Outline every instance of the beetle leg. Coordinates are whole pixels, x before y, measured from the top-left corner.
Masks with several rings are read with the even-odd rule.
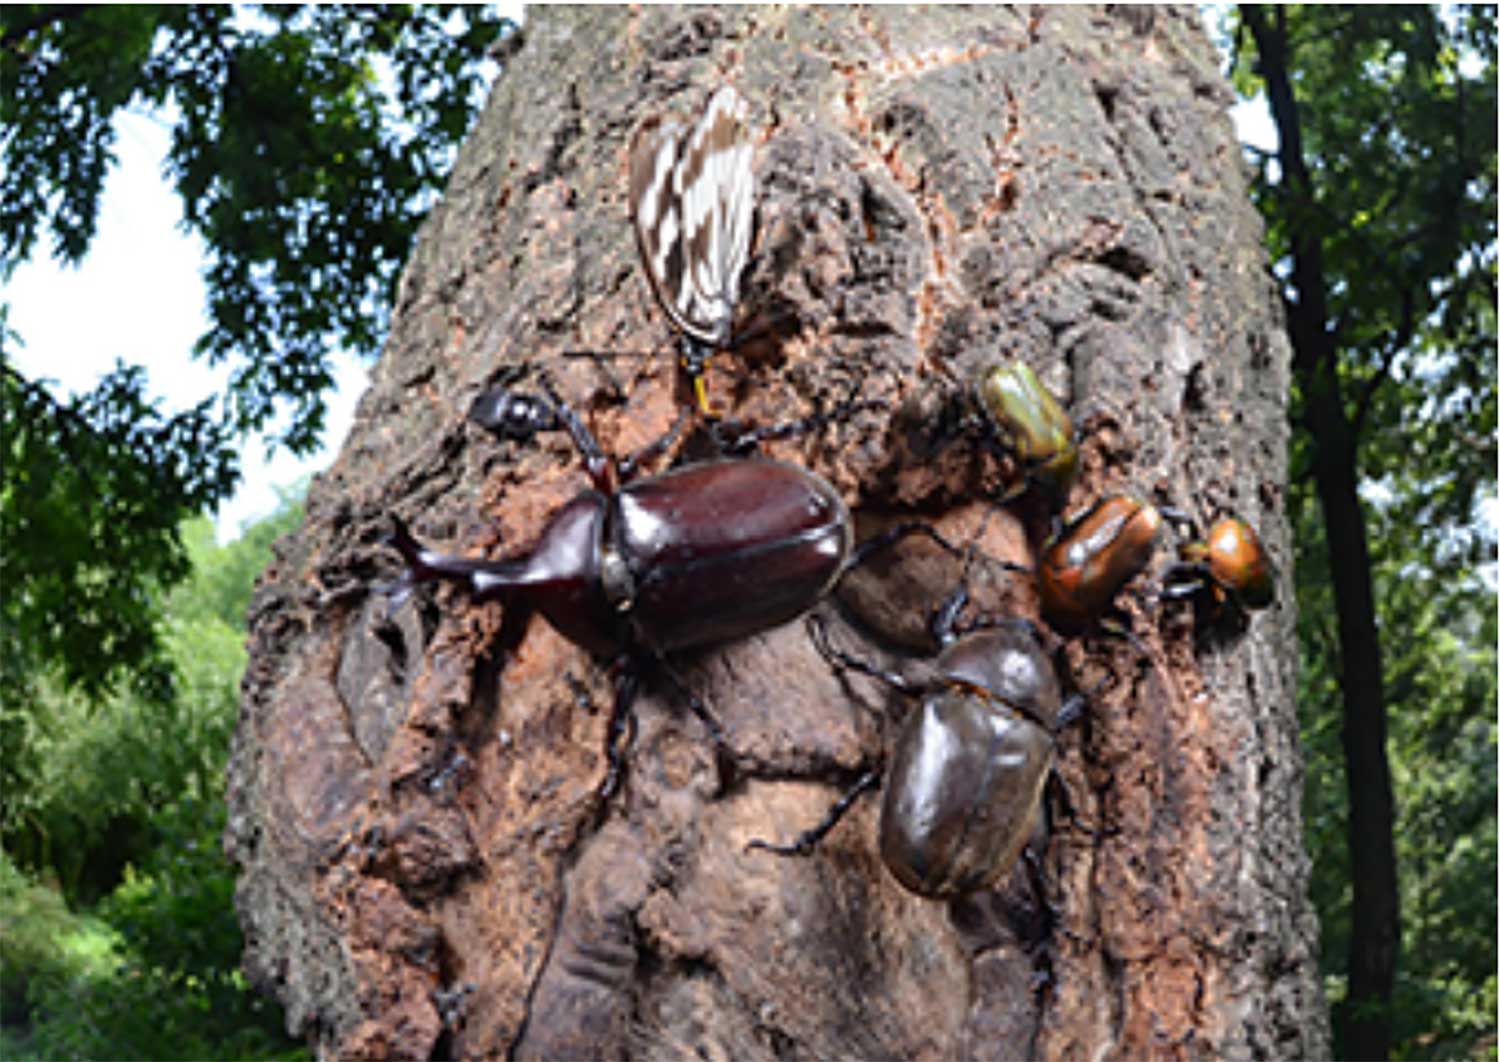
[[[846,668],[882,681],[903,693],[916,696],[920,691],[902,675],[893,671],[887,671],[833,646],[830,642],[822,616],[814,612],[808,616],[807,624],[814,646],[831,666]]]
[[[987,509],[964,551],[964,561],[958,585],[933,612],[929,620],[929,630],[935,642],[941,647],[946,647],[961,633],[957,629],[957,619],[969,602],[968,582],[975,558],[979,554],[975,544],[983,537],[993,510]]]
[[[692,712],[704,725],[714,746],[720,772],[726,778],[732,776],[734,769],[734,757],[726,741],[721,724],[703,702],[668,663],[664,657],[656,655],[655,662],[661,673],[665,675],[674,687],[677,694],[685,701]]]
[[[1054,735],[1079,721],[1082,717],[1089,702],[1089,696],[1082,693],[1074,693],[1063,704],[1057,713],[1052,731]],[[1109,680],[1105,679],[1096,689],[1095,693]]]
[[[935,642],[941,647],[946,647],[957,635],[956,626],[958,617],[969,601],[969,594],[967,588],[967,569],[968,565],[966,560],[964,579],[933,612],[929,620],[929,630]]]
[[[960,637],[978,630],[1000,628],[1012,628],[1028,635],[1039,644],[1045,646],[1049,639],[1030,618],[1019,616],[995,616],[985,613],[974,618],[960,629],[956,629],[954,634]]]
[[[640,465],[645,461],[654,460],[668,449],[680,436],[688,416],[687,411],[682,409],[673,423],[663,435],[628,455],[618,463],[618,476],[622,483],[631,479]]]
[[[552,403],[555,411],[584,461],[586,470],[597,489],[605,495],[613,495],[615,491],[615,473],[613,463],[578,415],[556,390],[549,376],[543,372],[540,382]]]
[[[587,358],[592,362],[596,370],[603,376],[608,388],[609,397],[612,401],[621,402],[625,400],[624,389],[609,364],[614,358],[627,357],[645,358],[651,355],[645,354],[628,354],[623,352],[574,349],[561,352],[561,357],[565,359],[576,359]]]
[[[1022,858],[1037,917],[1030,919],[1012,918],[1012,926],[1034,965],[1029,987],[1038,996],[1054,984],[1051,938],[1053,931],[1062,925],[1063,912],[1048,893],[1045,870],[1034,840],[1022,849]]]
[[[1118,835],[1121,831],[1119,827],[1101,827],[1085,823],[1079,814],[1066,784],[1055,768],[1049,773],[1046,785],[1062,817],[1065,817],[1070,828],[1076,830],[1095,842],[1107,837]]]
[[[1022,945],[1032,959],[1034,968],[1029,987],[1038,994],[1052,987],[1054,983],[1052,937],[1059,932],[1076,946],[1084,947],[1089,943],[1068,927],[1064,917],[1065,909],[1053,900],[1047,887],[1047,877],[1041,853],[1035,839],[1022,850],[1028,884],[1033,894],[1038,917],[1034,926],[1021,926],[1017,929],[1031,929],[1022,939]]]
[[[599,791],[601,806],[617,790],[623,770],[623,754],[633,743],[635,734],[634,703],[639,690],[640,674],[633,660],[627,656],[622,656],[613,664],[616,671],[615,697],[608,723],[606,742],[607,772]]]
[[[862,409],[884,409],[888,404],[879,399],[846,400],[827,413],[815,413],[803,418],[776,424],[753,427],[730,435],[723,430],[723,422],[715,419],[709,427],[715,443],[721,454],[740,456],[752,452],[763,442],[794,438],[819,430],[828,424],[844,420]]]
[[[1151,666],[1155,666],[1155,661],[1151,653],[1145,644],[1135,632],[1126,624],[1110,616],[1100,617],[1096,624],[1102,632],[1124,639]]]
[[[915,534],[922,534],[955,556],[961,552],[929,524],[922,522],[907,522],[891,527],[858,545],[844,564],[843,573],[863,564],[872,556]]]
[[[861,795],[878,784],[882,773],[881,767],[865,771],[855,782],[831,807],[819,824],[801,834],[790,844],[778,844],[760,839],[753,839],[746,844],[746,851],[758,849],[786,856],[805,856],[810,854],[820,842],[846,814]]]
[[[1015,472],[1014,477],[1002,493],[992,499],[995,505],[1004,506],[1022,496],[1035,485],[1048,486],[1045,482],[1036,476],[1037,463],[1024,461],[1018,454],[1014,442],[1009,433],[998,426],[985,421],[979,421],[982,426],[981,442],[989,452],[999,458],[1010,462]]]

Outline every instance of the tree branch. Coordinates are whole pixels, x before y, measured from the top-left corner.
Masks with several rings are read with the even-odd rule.
[[[1376,372],[1361,389],[1351,421],[1351,434],[1356,446],[1376,393],[1389,377],[1396,359],[1410,342],[1415,330],[1415,297],[1409,287],[1402,291],[1401,317],[1399,326],[1391,331],[1390,338],[1384,345],[1384,356]]]
[[[1276,189],[1289,206],[1288,213],[1308,214],[1316,205],[1312,184],[1304,156],[1301,125],[1288,67],[1289,57],[1285,8],[1274,8],[1274,27],[1262,5],[1242,5],[1242,15],[1256,43],[1259,72],[1263,80],[1278,133],[1278,156],[1285,179]],[[1293,282],[1299,296],[1290,319],[1297,371],[1307,379],[1333,351],[1326,335],[1327,310],[1321,241],[1316,235],[1300,235],[1301,227],[1294,225],[1292,246]]]

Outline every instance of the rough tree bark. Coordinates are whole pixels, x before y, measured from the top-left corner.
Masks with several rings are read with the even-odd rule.
[[[1282,506],[1288,353],[1213,54],[1192,9],[536,10],[428,224],[401,286],[392,336],[342,455],[310,492],[306,527],[281,544],[251,609],[252,657],[233,762],[228,850],[239,865],[247,969],[326,1056],[487,1057],[1299,1057],[1323,1055],[1327,1041],[1301,840],[1290,588],[1238,638],[1195,639],[1190,612],[1121,600],[1150,660],[1119,638],[1075,637],[1058,654],[1066,684],[1096,693],[1084,723],[1061,739],[1060,770],[1075,816],[1058,818],[1040,864],[1055,922],[1042,917],[1023,868],[999,891],[945,905],[907,894],[884,869],[875,847],[876,801],[868,799],[806,860],[744,850],[752,837],[785,838],[816,821],[843,783],[882,756],[904,704],[868,681],[832,675],[797,623],[673,662],[722,723],[738,769],[723,775],[700,726],[669,688],[647,687],[624,793],[598,806],[609,674],[545,625],[438,589],[397,608],[370,587],[395,564],[376,540],[396,512],[439,547],[491,557],[524,546],[583,479],[566,442],[498,443],[463,419],[476,393],[525,364],[543,363],[617,454],[659,435],[684,396],[669,355],[669,332],[638,265],[625,207],[626,144],[637,120],[658,107],[690,111],[719,80],[731,78],[755,110],[761,225],[744,305],[776,328],[714,366],[709,392],[738,419],[773,422],[859,392],[888,404],[775,451],[816,468],[843,491],[866,525],[917,511],[960,540],[982,527],[986,555],[1027,563],[1046,520],[1032,505],[996,510],[984,496],[1008,470],[959,446],[925,455],[925,426],[962,380],[999,357],[1021,357],[1087,417],[1083,474],[1070,508],[1122,487],[1144,491],[1207,517],[1232,509],[1260,528],[1274,557],[1289,557]],[[913,549],[826,610],[836,639],[867,654],[951,590],[956,574]],[[987,606],[1035,615],[1030,587],[981,563],[974,580]],[[636,352],[611,359],[563,359],[569,348]]]

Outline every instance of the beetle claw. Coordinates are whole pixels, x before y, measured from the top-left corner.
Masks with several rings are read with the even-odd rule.
[[[806,856],[811,854],[822,840],[842,819],[861,795],[878,784],[884,770],[878,767],[865,772],[839,798],[829,809],[820,823],[799,835],[793,842],[783,845],[757,838],[748,842],[744,851],[763,850],[784,856]]]

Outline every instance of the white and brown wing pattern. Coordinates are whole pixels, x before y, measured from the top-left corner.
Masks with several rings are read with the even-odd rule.
[[[632,213],[642,259],[658,300],[684,337],[683,364],[693,383],[700,405],[707,410],[701,377],[703,365],[715,349],[730,343],[740,275],[748,258],[753,226],[754,197],[753,150],[745,128],[747,105],[728,84],[715,91],[692,127],[672,118],[650,117],[638,128],[631,147],[630,196]]]

